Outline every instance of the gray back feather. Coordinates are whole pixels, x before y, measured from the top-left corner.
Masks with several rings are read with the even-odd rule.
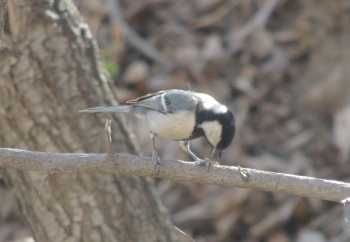
[[[167,106],[169,112],[188,111],[194,111],[196,108],[198,100],[193,95],[191,91],[177,90],[176,89],[170,91],[164,96],[165,102]]]
[[[90,108],[83,110],[78,111],[81,112],[95,113],[100,112],[133,112],[145,114],[148,111],[155,111],[163,113],[173,113],[181,111],[194,111],[196,108],[198,102],[198,98],[190,91],[174,89],[166,91],[162,91],[155,93],[150,94],[128,101],[125,105],[111,106],[102,106]]]

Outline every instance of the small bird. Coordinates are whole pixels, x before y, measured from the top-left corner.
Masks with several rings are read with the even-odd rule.
[[[196,162],[199,165],[207,164],[208,161],[201,159],[193,153],[190,147],[190,140],[204,136],[212,148],[211,156],[214,156],[218,151],[220,156],[222,150],[228,147],[232,142],[235,132],[235,119],[233,113],[224,105],[208,94],[186,90],[170,89],[148,94],[125,102],[124,104],[115,106],[102,106],[94,107],[78,111],[89,113],[134,113],[145,118],[149,127],[151,135],[153,147],[152,157],[156,160],[156,164],[159,165],[159,158],[156,146],[156,137],[172,140],[180,141],[180,147],[186,151]]]

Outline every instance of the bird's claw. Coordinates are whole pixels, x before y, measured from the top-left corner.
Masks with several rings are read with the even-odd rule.
[[[194,165],[197,166],[202,166],[200,167],[207,166],[208,160],[201,159],[197,159],[199,160],[194,161]]]
[[[210,168],[214,165],[216,164],[211,160],[206,158],[207,159],[197,159],[194,163],[195,166],[206,167],[207,167],[208,173],[210,170]]]

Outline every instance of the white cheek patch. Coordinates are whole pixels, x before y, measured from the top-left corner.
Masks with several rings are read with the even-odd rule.
[[[212,145],[215,147],[220,142],[222,133],[222,127],[218,121],[204,121],[200,126],[203,130],[207,138],[211,145]]]

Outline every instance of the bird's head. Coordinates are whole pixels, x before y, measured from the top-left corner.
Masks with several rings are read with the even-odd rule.
[[[197,114],[198,121],[198,127],[202,130],[204,135],[209,143],[213,148],[218,150],[222,150],[228,147],[231,143],[235,134],[235,121],[233,113],[224,105],[219,104],[209,109],[203,109],[199,110]]]

